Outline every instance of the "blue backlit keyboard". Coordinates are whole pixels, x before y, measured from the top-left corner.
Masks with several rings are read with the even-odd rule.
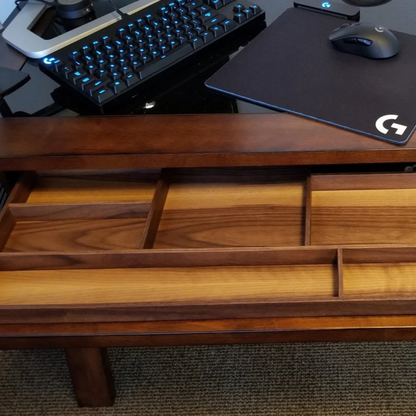
[[[176,0],[168,2],[158,2],[132,15],[127,15],[120,21],[48,56],[39,61],[41,70],[62,85],[68,86],[96,106],[104,106],[117,103],[120,98],[125,99],[140,92],[140,88],[150,79],[191,56],[222,38],[226,38],[249,23],[256,20],[264,20],[265,15],[259,6],[235,0],[197,0],[188,2],[184,0]]]

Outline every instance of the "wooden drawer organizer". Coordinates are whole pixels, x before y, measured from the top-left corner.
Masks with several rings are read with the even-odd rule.
[[[299,316],[416,314],[416,174],[311,175],[305,170],[282,168],[217,168],[152,171],[82,171],[23,173],[14,188],[0,218],[0,323],[95,322]]]

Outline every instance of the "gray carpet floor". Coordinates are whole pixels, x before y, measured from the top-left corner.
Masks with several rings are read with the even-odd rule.
[[[101,409],[79,409],[75,401],[63,352],[59,350],[29,351],[0,351],[0,416],[29,416],[150,415],[315,415],[416,415],[416,342],[395,343],[313,344],[291,344],[116,349],[109,350],[117,392],[117,399],[113,408]]]

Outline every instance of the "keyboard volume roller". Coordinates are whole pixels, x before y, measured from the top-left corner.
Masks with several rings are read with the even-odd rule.
[[[174,50],[167,54],[163,55],[159,58],[145,65],[139,69],[139,74],[142,79],[152,75],[162,69],[178,60],[193,52],[192,46],[188,42],[178,46]]]

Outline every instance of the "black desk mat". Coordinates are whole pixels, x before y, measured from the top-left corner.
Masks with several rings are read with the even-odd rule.
[[[298,9],[290,8],[283,14],[219,71],[206,81],[207,87],[268,108],[285,111],[334,125],[396,144],[406,144],[416,127],[416,36],[394,32],[401,44],[401,52],[394,57],[386,60],[374,60],[336,51],[327,38],[331,32],[346,20]]]

